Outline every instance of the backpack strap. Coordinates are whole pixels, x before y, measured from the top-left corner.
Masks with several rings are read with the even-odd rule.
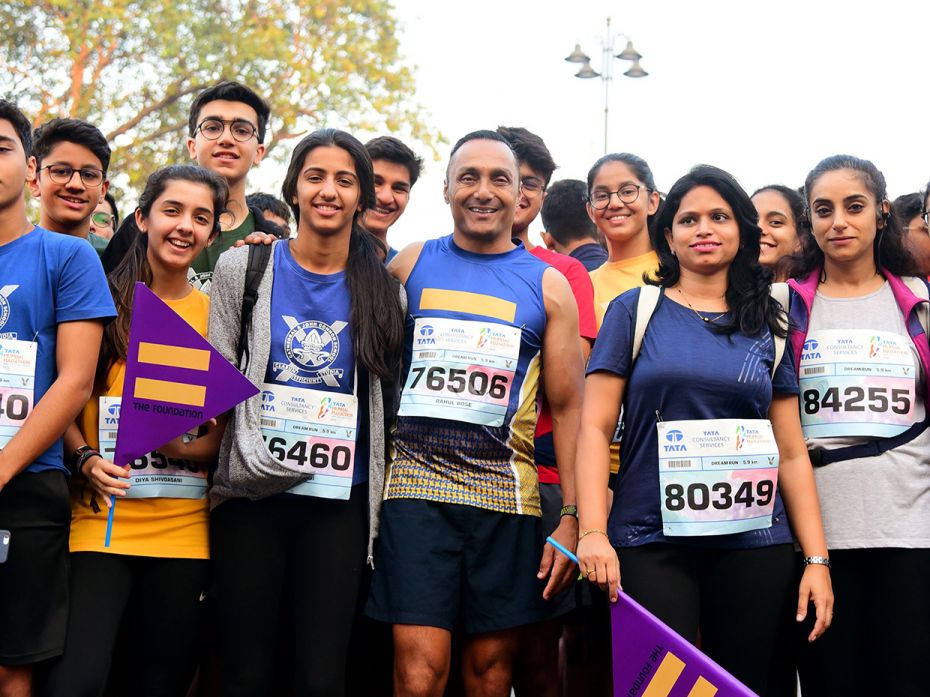
[[[787,283],[772,283],[770,291],[770,296],[779,303],[783,310],[785,319],[781,321],[782,327],[786,333],[785,337],[780,337],[773,334],[774,348],[774,359],[771,371],[771,375],[773,380],[776,371],[782,360],[786,348],[788,327],[787,318],[789,310],[789,297],[790,290]]]
[[[645,332],[660,299],[661,290],[659,286],[645,285],[641,287],[637,303],[633,340],[631,354],[631,366],[634,364],[640,352]]]
[[[905,276],[900,279],[914,295],[922,300],[930,300],[930,292],[926,283],[920,278],[909,276]],[[916,304],[915,309],[919,321],[924,331],[925,335],[930,339],[930,303],[924,302]]]
[[[248,336],[250,329],[253,310],[258,298],[258,290],[271,256],[272,245],[262,244],[250,245],[244,285],[239,338],[237,349],[237,360],[241,370],[248,364]],[[245,356],[245,364],[242,363]]]

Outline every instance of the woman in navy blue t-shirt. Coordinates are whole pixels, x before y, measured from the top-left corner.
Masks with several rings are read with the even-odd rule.
[[[674,185],[650,235],[660,260],[658,282],[661,292],[636,357],[632,354],[640,288],[619,296],[609,307],[589,363],[576,473],[580,522],[579,558],[582,573],[616,597],[623,557],[623,589],[687,639],[695,642],[700,632],[703,650],[755,691],[765,694],[779,621],[792,607],[794,571],[792,530],[800,544],[807,562],[796,600],[798,621],[806,617],[809,601],[815,604],[817,621],[809,640],[814,640],[830,625],[832,596],[825,542],[811,467],[800,428],[796,377],[789,351],[776,367],[776,336],[784,346],[783,309],[770,295],[771,272],[758,264],[760,231],[752,201],[729,174],[710,166],[698,166]],[[620,470],[607,519],[608,449],[622,403],[625,411]]]

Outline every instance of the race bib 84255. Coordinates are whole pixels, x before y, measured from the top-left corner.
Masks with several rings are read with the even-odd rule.
[[[822,330],[809,334],[802,350],[799,373],[801,419],[804,435],[809,438],[848,436],[890,437],[902,433],[915,422],[916,367],[909,338],[890,332],[862,330]]]

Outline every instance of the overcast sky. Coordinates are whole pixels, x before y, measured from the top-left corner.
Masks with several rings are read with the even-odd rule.
[[[393,247],[451,232],[451,219],[440,192],[450,144],[468,131],[502,125],[526,127],[542,136],[560,167],[552,179],[583,178],[591,165],[603,152],[603,81],[575,79],[578,66],[563,61],[578,41],[600,72],[606,17],[611,15],[613,32],[628,34],[650,76],[634,80],[621,75],[629,64],[615,59],[610,98],[609,151],[630,151],[647,159],[663,192],[695,163],[708,162],[730,170],[749,191],[768,183],[802,184],[805,174],[823,157],[844,151],[873,160],[887,177],[891,197],[921,189],[930,179],[930,3],[893,0],[874,2],[820,0],[768,2],[711,0],[622,3],[605,1],[487,0],[447,3],[430,0],[393,0],[402,29],[401,50],[417,69],[415,98],[428,110],[430,126],[442,132],[450,143],[440,145],[440,161],[427,157],[425,174],[415,186],[407,212],[388,235]],[[542,223],[537,219],[530,230],[537,233]],[[626,45],[617,38],[616,53]]]

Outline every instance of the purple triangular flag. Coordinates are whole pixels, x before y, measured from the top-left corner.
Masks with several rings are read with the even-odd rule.
[[[612,645],[614,686],[614,697],[756,697],[754,693],[714,662],[627,595],[621,591],[617,603],[611,604]]]
[[[142,283],[136,283],[135,293],[114,463],[123,466],[255,395],[260,391],[190,325]]]

